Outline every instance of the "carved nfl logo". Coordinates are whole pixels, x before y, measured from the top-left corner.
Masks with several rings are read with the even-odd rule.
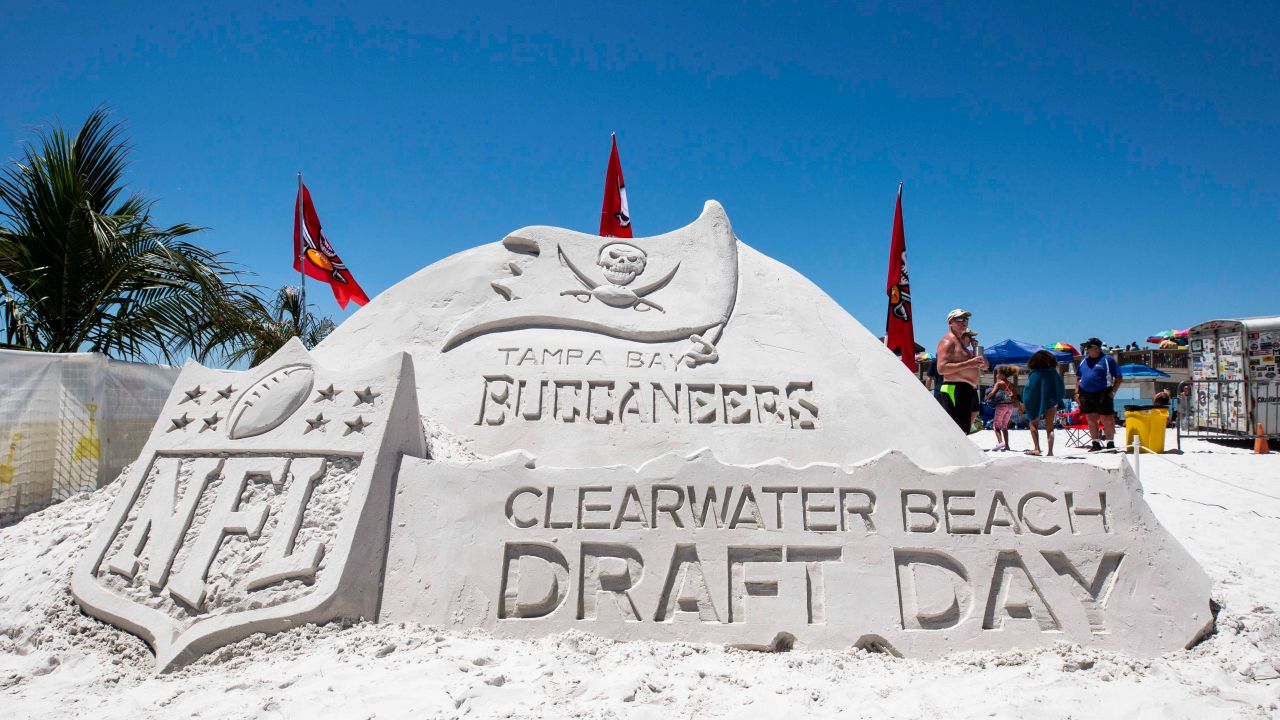
[[[72,591],[87,613],[130,629],[154,646],[160,671],[180,665],[211,648],[260,631],[276,631],[304,623],[375,616],[395,462],[400,454],[426,455],[417,419],[412,365],[403,353],[353,372],[338,374],[316,367],[297,339],[251,374],[212,370],[191,362],[184,368],[162,417],[95,540],[73,576]]]

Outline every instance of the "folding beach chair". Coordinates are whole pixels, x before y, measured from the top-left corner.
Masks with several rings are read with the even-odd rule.
[[[1087,421],[1083,413],[1078,411],[1070,413],[1064,412],[1057,413],[1062,428],[1066,433],[1066,443],[1068,447],[1079,448],[1089,447],[1091,441]]]

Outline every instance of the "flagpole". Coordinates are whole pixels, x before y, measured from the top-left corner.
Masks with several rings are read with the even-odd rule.
[[[299,324],[305,316],[306,311],[305,292],[305,265],[306,261],[305,252],[305,244],[301,239],[301,227],[300,223],[304,222],[302,207],[302,200],[301,196],[303,185],[300,170],[297,174],[298,180],[298,198],[295,222],[299,224],[299,249],[300,281],[301,285],[300,292],[300,301]]]

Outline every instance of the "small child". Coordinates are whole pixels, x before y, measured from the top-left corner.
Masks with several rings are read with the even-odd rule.
[[[1019,400],[1017,385],[1018,368],[1014,366],[1004,365],[997,368],[996,373],[996,381],[987,394],[987,398],[991,400],[995,407],[995,412],[992,426],[996,434],[997,444],[992,450],[999,451],[1006,451],[1010,449],[1008,426],[1014,411],[1018,406]]]

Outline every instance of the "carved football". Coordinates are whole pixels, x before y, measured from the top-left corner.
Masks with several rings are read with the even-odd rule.
[[[309,365],[289,365],[276,370],[257,381],[240,396],[230,414],[229,435],[232,440],[256,436],[273,429],[281,424],[303,404],[311,391],[314,377],[314,370]]]

